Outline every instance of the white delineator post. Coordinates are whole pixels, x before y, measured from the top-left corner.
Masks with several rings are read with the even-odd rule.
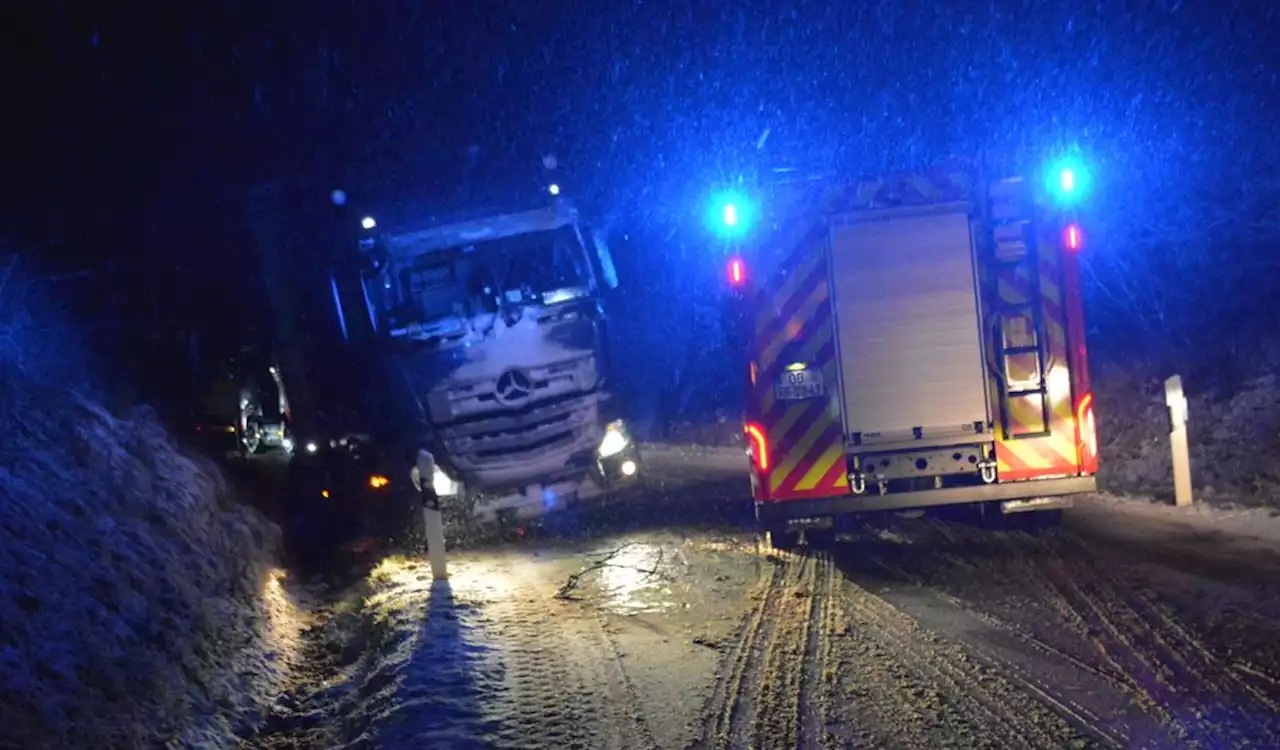
[[[1175,375],[1165,380],[1166,403],[1170,412],[1172,460],[1175,492],[1175,505],[1181,507],[1190,506],[1193,502],[1187,426],[1189,413],[1187,401],[1180,376]]]
[[[435,490],[433,482],[435,467],[434,455],[422,448],[418,453],[417,460],[420,488],[423,500],[424,528],[429,562],[434,580],[446,580],[448,576],[444,533],[439,497]]]

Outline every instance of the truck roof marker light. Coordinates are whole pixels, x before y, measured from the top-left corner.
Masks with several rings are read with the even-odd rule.
[[[729,282],[734,286],[738,286],[745,282],[746,274],[745,263],[739,258],[731,258],[728,264],[727,270]]]
[[[755,423],[747,423],[744,428],[745,433],[748,439],[751,454],[759,470],[767,471],[770,467],[768,448],[766,434],[762,426]]]
[[[1077,224],[1069,224],[1065,229],[1063,235],[1064,246],[1069,250],[1073,251],[1077,251],[1081,249],[1084,240],[1083,233]]]

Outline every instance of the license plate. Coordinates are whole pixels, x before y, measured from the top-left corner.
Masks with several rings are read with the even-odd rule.
[[[775,395],[778,400],[785,401],[801,400],[821,397],[825,395],[825,385],[821,370],[802,370],[798,371],[786,371],[780,377],[775,387]]]

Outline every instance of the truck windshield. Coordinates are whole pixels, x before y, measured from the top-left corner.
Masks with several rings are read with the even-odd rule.
[[[492,313],[505,306],[554,304],[588,294],[593,285],[586,252],[574,227],[567,226],[552,230],[522,234],[430,251],[417,256],[409,263],[393,269],[381,292],[383,313],[387,320],[389,330],[407,333],[457,323],[476,315]]]

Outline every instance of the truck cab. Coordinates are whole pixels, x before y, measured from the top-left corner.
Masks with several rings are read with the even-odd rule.
[[[536,516],[637,479],[640,463],[637,449],[623,422],[614,417],[607,379],[605,293],[618,284],[608,250],[567,201],[558,201],[546,207],[415,226],[382,228],[374,216],[363,219],[360,246],[365,262],[360,291],[381,346],[431,427],[431,449],[437,463],[431,485],[444,501],[459,504],[480,519]]]

